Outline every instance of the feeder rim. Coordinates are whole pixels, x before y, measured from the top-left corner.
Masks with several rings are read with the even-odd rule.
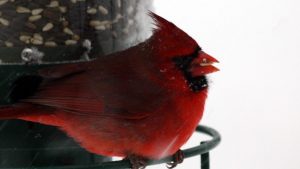
[[[89,60],[85,60],[81,59],[75,60],[71,60],[55,61],[42,61],[41,63],[37,63],[27,64],[23,62],[19,61],[21,62],[4,62],[0,63],[0,67],[3,66],[49,66],[58,65],[74,63],[83,63],[93,61],[96,59],[92,58]]]

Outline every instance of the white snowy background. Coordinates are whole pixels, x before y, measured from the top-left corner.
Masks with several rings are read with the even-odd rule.
[[[217,65],[222,71],[211,75],[211,87],[204,117],[201,123],[216,128],[222,135],[222,143],[211,152],[211,169],[300,169],[299,155],[300,151],[300,32],[300,1],[296,0],[188,0],[154,0],[154,5],[157,13],[171,21],[181,28],[194,38],[206,52],[212,55],[221,62]],[[199,157],[188,159],[176,169],[199,169]],[[198,140],[193,138],[187,146],[198,145]],[[163,165],[148,168],[151,169],[165,168]]]

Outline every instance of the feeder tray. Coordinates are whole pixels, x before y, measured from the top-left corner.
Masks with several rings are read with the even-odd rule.
[[[209,152],[219,144],[221,140],[221,137],[219,133],[214,129],[206,126],[200,125],[196,127],[196,132],[199,133],[208,135],[212,137],[213,138],[207,141],[201,141],[199,145],[188,149],[182,150],[185,158],[188,158],[200,155],[200,160],[201,164],[200,169],[210,169],[210,165]],[[83,165],[74,166],[76,165],[68,166],[63,166],[41,167],[35,167],[9,168],[12,169],[65,169],[130,169],[131,165],[129,160],[122,160],[118,161],[104,162],[100,164],[89,165],[81,166]],[[173,158],[171,157],[167,157],[161,160],[151,161],[147,165],[152,165],[161,164],[165,163],[172,162]]]

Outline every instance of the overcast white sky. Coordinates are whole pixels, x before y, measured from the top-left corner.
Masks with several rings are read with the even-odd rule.
[[[254,0],[250,1],[240,0],[175,0],[170,1],[160,0],[154,0],[156,12],[174,23],[196,39],[202,48],[220,61],[219,67],[221,71],[211,76],[211,88],[205,114],[202,123],[213,127],[221,132],[223,139],[221,144],[211,152],[211,169],[300,169],[299,155],[300,149],[300,41],[300,1],[294,0]],[[199,158],[188,160],[176,169],[199,169]],[[199,144],[194,139],[191,144]],[[158,166],[153,168],[162,168],[165,166]]]

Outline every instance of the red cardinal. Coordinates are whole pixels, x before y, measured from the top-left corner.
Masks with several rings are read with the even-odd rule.
[[[103,57],[98,58],[92,61],[83,63],[72,63],[40,70],[37,76],[27,77],[33,83],[30,89],[22,90],[16,89],[12,93],[12,97],[18,102],[10,106],[0,108],[0,119],[18,119],[56,126],[80,143],[82,147],[93,153],[109,156],[118,156],[131,158],[138,157],[149,159],[159,159],[176,153],[183,144],[189,139],[202,116],[208,88],[208,84],[205,75],[219,70],[211,64],[218,61],[202,51],[196,42],[184,32],[168,21],[153,13],[150,13],[157,26],[152,35],[148,40],[126,50]],[[133,168],[140,168],[134,162]]]

